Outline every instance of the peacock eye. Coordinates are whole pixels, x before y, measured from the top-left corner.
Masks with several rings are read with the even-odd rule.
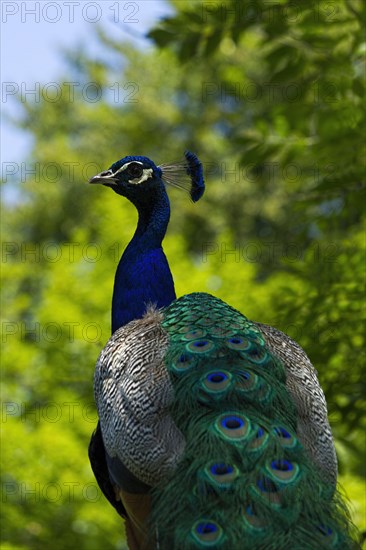
[[[129,176],[130,176],[133,178],[138,178],[142,176],[143,172],[143,168],[141,164],[137,163],[131,163],[128,167],[127,171],[128,171]]]

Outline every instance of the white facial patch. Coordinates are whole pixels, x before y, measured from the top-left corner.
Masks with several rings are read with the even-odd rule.
[[[139,184],[145,181],[151,177],[153,172],[153,169],[151,168],[147,168],[149,169],[143,169],[143,173],[141,177],[140,178],[136,178],[129,180],[128,179],[129,183],[134,184]]]
[[[145,168],[147,169],[143,169],[143,171],[142,175],[138,178],[134,178],[130,180],[128,180],[129,183],[134,184],[139,184],[145,181],[151,177],[153,172],[153,168]],[[130,162],[125,164],[114,173],[113,176],[117,175],[120,172],[122,172],[127,169],[129,165],[133,163],[142,165],[144,163],[142,163],[138,161],[132,161]]]
[[[120,167],[113,175],[114,176],[121,172],[122,172],[127,169],[130,164],[134,163],[142,165],[142,163],[137,161],[132,161],[130,162],[125,164]]]

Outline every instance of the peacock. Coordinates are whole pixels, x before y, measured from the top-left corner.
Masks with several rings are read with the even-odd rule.
[[[96,365],[94,389],[99,421],[89,446],[89,455],[93,471],[104,494],[126,522],[127,541],[131,549],[188,550],[193,549],[242,550],[264,550],[345,549],[354,547],[347,511],[336,489],[337,463],[324,394],[319,384],[316,371],[300,346],[279,330],[248,319],[241,313],[214,296],[200,292],[176,298],[173,279],[162,246],[170,216],[170,205],[165,186],[172,185],[186,190],[194,203],[201,198],[205,190],[202,166],[196,155],[187,151],[183,161],[159,166],[145,156],[126,156],[89,181],[110,188],[133,203],[138,212],[137,228],[119,262],[115,277],[112,304],[112,335],[100,355]]]

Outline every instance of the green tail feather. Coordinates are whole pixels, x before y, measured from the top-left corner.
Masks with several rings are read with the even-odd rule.
[[[155,489],[152,522],[159,535],[160,549],[276,550],[335,549],[354,548],[349,532],[347,512],[337,495],[333,495],[307,456],[296,435],[296,411],[285,385],[286,378],[283,364],[268,351],[259,329],[241,314],[223,302],[205,294],[191,294],[176,301],[164,311],[163,326],[171,338],[166,357],[166,364],[174,386],[176,398],[172,410],[174,420],[186,438],[185,453],[172,479],[163,487]]]

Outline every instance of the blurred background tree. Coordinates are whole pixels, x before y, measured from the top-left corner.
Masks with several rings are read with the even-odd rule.
[[[174,276],[178,295],[198,290],[211,292],[244,312],[248,317],[283,329],[304,347],[317,369],[325,392],[340,461],[340,481],[350,500],[352,516],[357,526],[365,530],[364,457],[365,402],[360,372],[364,363],[364,181],[363,132],[365,125],[364,39],[362,26],[366,6],[360,1],[294,3],[286,0],[274,4],[259,0],[252,2],[172,2],[176,12],[149,33],[151,48],[141,51],[125,41],[113,40],[100,29],[101,56],[96,61],[83,51],[68,52],[69,72],[61,76],[62,94],[55,102],[45,95],[39,102],[25,104],[21,126],[35,137],[33,151],[27,163],[36,166],[36,174],[6,184],[17,188],[19,200],[14,204],[3,203],[3,282],[8,289],[3,299],[3,491],[3,546],[4,550],[126,548],[120,520],[97,490],[87,459],[88,440],[96,422],[92,388],[94,363],[110,332],[110,304],[114,273],[120,254],[133,233],[136,219],[135,209],[106,189],[84,185],[88,178],[127,154],[144,154],[158,163],[180,158],[184,149],[196,151],[205,165],[207,191],[203,201],[194,206],[178,191],[171,191],[172,217],[165,248]],[[75,80],[89,88],[78,87],[71,96],[69,82]]]

